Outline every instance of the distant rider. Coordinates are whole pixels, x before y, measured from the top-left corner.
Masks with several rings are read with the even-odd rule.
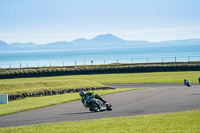
[[[98,94],[94,94],[94,92],[87,92],[85,93],[82,89],[79,93],[79,94],[81,97],[81,101],[83,104],[83,106],[87,108],[87,104],[85,102],[86,99],[87,101],[88,97],[92,97],[96,99],[98,99],[104,103],[106,103],[105,99],[104,101],[103,98]],[[96,103],[100,106],[98,108],[100,109],[101,108],[101,104],[98,102]]]
[[[189,81],[186,79],[184,79],[184,85],[189,86],[187,87],[191,86],[190,81]]]

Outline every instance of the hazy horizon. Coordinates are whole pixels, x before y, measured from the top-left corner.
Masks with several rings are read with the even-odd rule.
[[[72,42],[76,40],[83,39],[90,40],[96,38],[98,36],[100,35],[98,35],[95,37],[90,39],[82,38],[77,38],[71,41],[65,41],[67,40],[63,41],[63,40],[51,42],[43,43],[44,44],[40,43],[42,44],[32,42],[28,41],[30,42],[19,42],[15,41],[17,42],[8,43],[6,41],[2,40],[0,40],[1,41],[5,42],[8,44],[19,43],[23,44],[28,43],[32,43],[38,45],[43,45],[51,43],[60,42]],[[196,40],[194,39],[200,39],[200,36],[199,38],[195,38],[181,39],[184,40],[194,40],[192,39]],[[148,41],[146,40],[124,40],[127,41]],[[178,40],[165,40],[168,41],[180,41]],[[166,42],[164,41],[155,41],[155,43],[158,42]],[[154,43],[153,41],[149,41],[147,42]],[[120,39],[123,39],[121,38],[120,38],[116,36],[114,36]],[[102,34],[105,35],[107,34]]]

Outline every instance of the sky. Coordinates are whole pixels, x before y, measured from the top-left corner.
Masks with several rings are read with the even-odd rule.
[[[92,39],[98,35],[107,34],[112,34],[122,39],[134,41],[135,40],[144,40],[152,42],[187,39],[195,39],[200,38],[200,0],[0,0],[0,40],[8,43],[19,42],[23,43],[30,42],[38,44],[42,44],[59,41],[70,41],[81,38]]]

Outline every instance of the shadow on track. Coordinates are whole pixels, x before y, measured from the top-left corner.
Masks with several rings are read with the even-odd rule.
[[[80,112],[78,113],[73,113],[61,114],[59,115],[78,115],[92,113],[90,112]]]

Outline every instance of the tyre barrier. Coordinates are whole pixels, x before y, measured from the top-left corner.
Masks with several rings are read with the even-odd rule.
[[[44,96],[55,95],[69,93],[76,93],[82,91],[80,90],[86,91],[99,90],[103,90],[114,89],[116,88],[112,87],[106,86],[108,87],[96,87],[86,88],[70,89],[50,90],[46,90],[42,92],[31,92],[25,93],[14,95],[9,95],[8,97],[8,101],[16,100],[21,99],[28,97],[39,97]]]

